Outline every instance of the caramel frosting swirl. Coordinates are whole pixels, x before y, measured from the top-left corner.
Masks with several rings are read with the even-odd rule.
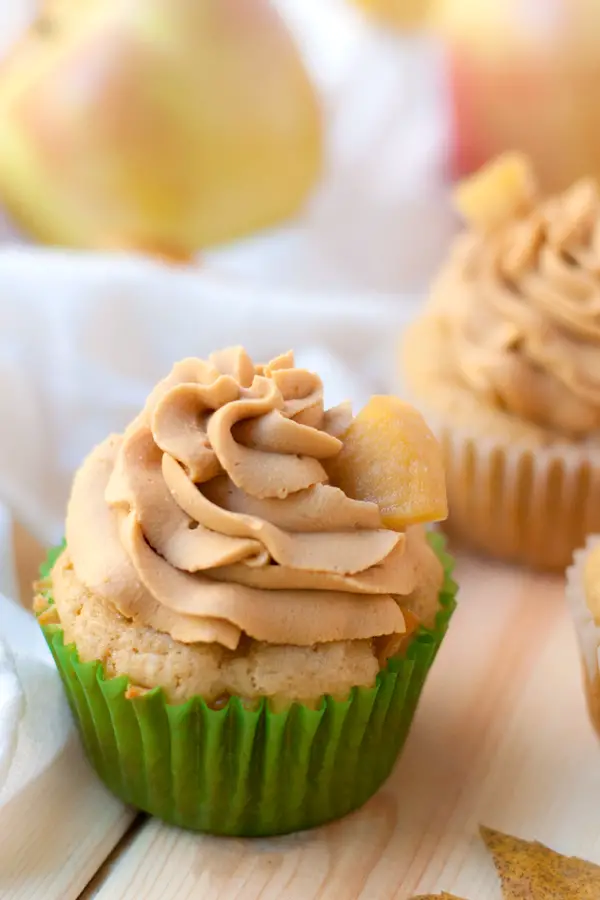
[[[417,588],[424,567],[431,564],[424,539],[385,529],[376,504],[354,500],[329,483],[323,462],[337,454],[342,446],[339,436],[352,419],[347,406],[325,412],[319,376],[295,367],[292,353],[257,367],[240,347],[212,355],[208,361],[185,359],[152,392],[143,410],[121,436],[112,436],[93,451],[75,477],[67,515],[66,538],[74,569],[86,588],[113,604],[124,617],[168,634],[182,643],[215,642],[235,650],[243,633],[262,642],[308,646],[318,642],[358,639],[405,632],[404,618],[398,600]]]
[[[447,350],[454,370],[465,384],[494,406],[568,439],[581,439],[600,427],[600,199],[597,184],[585,179],[562,194],[540,201],[531,189],[531,174],[526,169],[508,204],[499,166],[479,186],[481,204],[491,203],[492,193],[504,190],[505,216],[491,226],[473,214],[470,231],[460,236],[434,289],[432,311],[445,328]]]

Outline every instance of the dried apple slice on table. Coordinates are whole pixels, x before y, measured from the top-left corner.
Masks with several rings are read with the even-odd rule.
[[[480,833],[488,849],[491,853],[502,884],[503,897],[507,900],[527,900],[531,898],[538,900],[594,900],[600,896],[600,866],[575,857],[567,857],[552,850],[537,841],[529,842],[480,825]]]
[[[341,437],[343,446],[339,454],[327,463],[327,470],[332,484],[339,487],[353,499],[375,502],[379,506],[385,526],[394,530],[403,530],[409,525],[446,519],[448,511],[443,463],[439,444],[419,412],[398,397],[390,396],[374,396],[358,414]]]
[[[413,900],[460,900],[460,898],[445,892],[444,893],[432,895],[433,894],[425,895],[421,895],[418,897],[413,898]]]

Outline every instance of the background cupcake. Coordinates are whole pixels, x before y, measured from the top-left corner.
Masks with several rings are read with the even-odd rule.
[[[67,515],[66,542],[40,586],[37,608],[92,762],[111,790],[130,803],[184,827],[230,834],[270,834],[308,827],[343,814],[364,802],[387,777],[406,736],[427,673],[447,627],[455,596],[447,559],[418,523],[440,517],[446,504],[440,453],[423,420],[399,401],[377,399],[375,419],[367,408],[353,421],[347,405],[325,412],[319,376],[295,367],[291,353],[258,367],[238,348],[211,355],[210,361],[185,359],[153,390],[144,409],[121,436],[111,436],[93,451],[75,477]],[[380,506],[369,493],[369,470],[380,470],[383,456],[394,474],[394,424],[405,455],[397,468],[396,505],[389,491]],[[364,435],[369,435],[367,460],[356,470]],[[344,480],[358,486],[354,497],[335,485]],[[377,424],[385,429],[386,442],[372,443]]]
[[[458,190],[458,203],[468,222],[468,230],[458,238],[433,290],[426,312],[409,328],[404,343],[404,373],[417,405],[426,410],[441,439],[447,472],[451,532],[493,555],[547,567],[564,568],[588,532],[600,529],[600,278],[599,273],[600,200],[596,183],[583,180],[561,195],[539,200],[534,179],[526,160],[511,155],[496,162]]]

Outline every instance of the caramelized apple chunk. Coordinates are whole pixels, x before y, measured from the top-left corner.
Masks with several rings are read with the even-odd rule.
[[[422,417],[412,406],[394,396],[374,396],[356,417],[342,437],[343,447],[339,454],[326,464],[331,483],[341,488],[349,496],[355,499],[375,502],[379,506],[385,526],[394,530],[404,530],[408,525],[445,519],[447,515],[447,502],[443,464],[439,444]]]
[[[468,224],[479,231],[488,232],[514,218],[521,217],[529,212],[535,199],[536,189],[535,180],[529,160],[520,153],[507,153],[494,160],[458,186],[454,196],[455,205]]]

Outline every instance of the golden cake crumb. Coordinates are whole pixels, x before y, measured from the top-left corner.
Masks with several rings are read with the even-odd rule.
[[[248,640],[242,651],[232,652],[217,644],[183,644],[164,634],[128,621],[102,599],[92,595],[77,578],[65,550],[53,571],[53,594],[56,608],[65,636],[65,643],[75,642],[81,661],[101,660],[108,678],[127,674],[137,691],[158,686],[163,688],[169,701],[179,703],[199,694],[210,703],[225,695],[234,695],[252,700],[260,696],[284,698],[287,702],[319,697],[327,693],[347,695],[353,686],[372,686],[380,667],[372,640],[343,641],[304,647],[274,645]]]

